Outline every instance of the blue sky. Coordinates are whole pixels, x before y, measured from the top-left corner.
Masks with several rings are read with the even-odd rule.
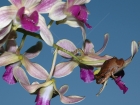
[[[105,33],[109,33],[109,41],[107,46],[105,50],[101,55],[105,55],[106,54],[120,58],[127,59],[131,54],[131,43],[134,39],[136,42],[140,41],[140,5],[139,7],[140,1],[138,0],[92,0],[87,6],[90,13],[88,20],[88,23],[94,28],[90,29],[86,29],[87,35],[87,39],[93,42],[96,51],[102,47],[104,36]],[[58,90],[62,85],[67,84],[69,85],[69,89],[66,95],[73,95],[73,94],[77,95],[86,96],[85,100],[74,105],[91,105],[89,104],[96,105],[107,105],[105,104],[112,105],[110,104],[117,105],[136,105],[140,104],[140,86],[139,82],[140,78],[140,66],[139,62],[140,58],[140,51],[135,56],[132,62],[124,69],[125,73],[123,80],[129,89],[127,93],[125,94],[120,90],[113,80],[109,79],[108,83],[105,89],[101,94],[101,95],[97,97],[96,94],[100,89],[101,85],[97,85],[95,81],[89,84],[83,82],[80,78],[79,66],[69,75],[65,77],[56,80]],[[35,105],[34,101],[36,96],[28,94],[19,84],[9,86],[2,78],[0,80],[1,87],[0,88],[0,104],[3,105]],[[79,28],[72,28],[66,25],[58,25],[52,24],[51,31],[54,37],[55,42],[61,39],[68,39],[72,41],[77,47],[82,48],[82,37],[81,32]],[[43,49],[40,55],[36,58],[31,61],[37,62],[49,71],[51,67],[51,63],[53,56],[52,52],[53,48],[49,47],[44,43]],[[22,51],[24,52],[28,47],[33,45],[39,40],[29,36],[26,41],[24,47]],[[51,100],[51,105],[64,105],[60,101],[59,95]],[[11,4],[6,0],[0,3],[0,6],[9,5]],[[57,63],[67,60],[58,56]],[[22,35],[18,33],[19,37],[16,43],[20,43]],[[0,71],[1,77],[5,70],[2,66]],[[36,79],[31,78],[30,77],[32,83]],[[47,23],[50,21],[46,18]],[[43,15],[46,17],[48,15]]]

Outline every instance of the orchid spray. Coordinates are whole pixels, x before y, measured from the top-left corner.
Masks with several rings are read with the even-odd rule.
[[[124,94],[128,91],[128,87],[122,80],[125,74],[124,68],[128,66],[138,51],[140,44],[135,41],[132,41],[131,46],[131,56],[125,60],[123,57],[118,57],[111,54],[104,54],[107,45],[109,38],[109,33],[104,33],[104,42],[102,47],[97,51],[95,50],[95,46],[92,39],[87,38],[86,29],[92,29],[91,23],[89,22],[88,17],[90,13],[87,6],[92,0],[64,0],[66,1],[58,0],[8,0],[11,4],[10,6],[6,6],[0,7],[0,67],[4,66],[4,73],[2,77],[3,80],[10,85],[13,85],[19,83],[26,91],[28,93],[32,95],[36,95],[35,104],[38,105],[50,105],[53,100],[56,96],[60,96],[60,101],[64,104],[74,104],[83,101],[87,96],[69,95],[65,96],[64,94],[66,93],[69,87],[68,85],[62,85],[59,90],[57,87],[60,82],[56,80],[59,78],[60,80],[66,78],[66,75],[70,77],[76,67],[79,67],[79,76],[84,86],[90,83],[95,83],[103,85],[100,90],[96,95],[99,96],[106,86],[109,79],[113,79],[115,83]],[[55,37],[55,32],[50,29],[53,25],[54,22],[57,25],[61,24],[71,26],[67,28],[80,28],[82,35],[82,44],[80,48],[71,40],[69,39],[59,37],[56,43],[54,39]],[[43,48],[49,47],[54,48],[53,57],[51,61],[47,54],[44,56],[40,56],[42,51],[47,51],[48,54],[48,49]],[[33,39],[37,40],[37,44],[33,45],[31,40],[28,44],[28,49],[24,50],[25,45],[27,45],[26,40],[28,36]],[[59,56],[65,59],[57,62],[57,55],[61,55]],[[50,66],[49,65],[50,61],[52,64],[49,72],[46,68]],[[73,31],[69,34],[75,35],[75,38],[79,40]],[[44,62],[47,66],[43,66],[39,63]],[[40,57],[41,58],[41,62],[35,60]],[[20,44],[18,42],[21,35],[22,37]],[[32,80],[32,76],[35,82],[30,83]],[[102,42],[99,39],[96,40],[100,43]],[[72,78],[73,84],[75,81]],[[21,53],[23,49],[25,52]],[[84,89],[88,92],[90,90]],[[64,32],[65,29],[60,31]],[[47,18],[43,17],[47,15]],[[50,22],[47,21],[50,20]]]

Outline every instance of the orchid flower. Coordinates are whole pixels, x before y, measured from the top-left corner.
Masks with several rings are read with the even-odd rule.
[[[9,2],[13,5],[7,6],[5,6],[0,8],[0,25],[1,23],[0,30],[0,40],[1,40],[5,37],[6,37],[8,33],[12,30],[16,30],[18,28],[22,28],[26,30],[26,31],[35,32],[39,31],[40,29],[40,34],[42,38],[48,45],[52,46],[53,44],[53,38],[51,33],[46,25],[46,23],[44,17],[40,14],[43,13],[47,13],[49,12],[51,7],[59,0],[25,0],[9,0]]]
[[[39,74],[38,75],[40,79],[45,76],[46,76],[45,79],[46,77],[46,82],[39,84],[41,83],[35,82],[34,81],[31,85],[23,69],[18,67],[15,67],[18,69],[14,70],[14,75],[17,81],[19,81],[19,82],[23,88],[29,92],[29,93],[33,94],[37,94],[36,101],[35,99],[36,105],[50,105],[50,102],[52,98],[58,95],[60,96],[60,101],[65,104],[71,104],[79,102],[83,100],[84,98],[85,97],[78,96],[72,95],[74,96],[64,96],[64,95],[68,89],[68,86],[67,85],[63,85],[59,90],[56,88],[55,81],[54,79],[49,79],[49,75],[48,72],[44,72],[43,74],[43,72]],[[33,77],[36,77],[36,74],[34,74]]]
[[[43,69],[42,68],[39,64],[30,62],[29,59],[31,59],[37,56],[40,52],[42,48],[42,44],[41,42],[37,42],[37,44],[28,49],[23,55],[17,54],[17,50],[18,48],[16,44],[15,40],[8,40],[6,44],[5,52],[0,56],[0,66],[6,66],[5,68],[6,70],[3,76],[3,79],[9,84],[15,84],[17,82],[14,76],[13,77],[13,72],[17,66],[20,70],[20,65],[22,64],[26,69],[28,73],[32,76],[32,75],[36,74],[36,76],[34,77],[38,78],[38,76],[40,73],[40,72],[44,73],[44,76],[41,76],[43,77],[38,79],[44,80],[45,74],[46,71]]]
[[[70,59],[68,62],[63,62],[56,65],[53,76],[57,78],[60,78],[65,76],[69,74],[73,71],[73,69],[79,65],[80,69],[80,76],[83,81],[88,83],[93,81],[94,79],[93,71],[94,67],[101,67],[104,61],[113,57],[107,55],[103,56],[99,56],[100,53],[103,52],[106,46],[108,39],[108,34],[105,34],[105,40],[103,46],[99,51],[95,52],[94,50],[94,46],[89,40],[85,40],[84,44],[83,49],[77,49],[75,45],[70,41],[65,39],[61,40],[56,43],[57,45],[62,47],[63,48],[68,51],[75,53],[75,56],[77,57],[85,63],[85,64],[80,63],[75,59],[67,54],[61,51],[58,51],[58,52],[61,56],[65,58]],[[76,52],[76,54],[75,51],[76,51],[79,50],[80,52],[80,54]],[[101,61],[103,62],[100,62]],[[96,63],[93,63],[94,62]]]
[[[121,79],[124,75],[124,71],[123,70],[132,60],[134,56],[138,51],[138,46],[136,42],[134,41],[132,41],[131,46],[131,55],[128,59],[124,60],[124,64],[119,68],[118,69],[116,64],[116,67],[111,63],[104,63],[102,67],[106,66],[107,67],[111,68],[116,68],[116,70],[114,69],[116,71],[114,73],[113,75],[116,77],[113,77],[113,78],[115,82],[121,90],[123,90],[124,95],[126,93],[128,89],[125,85],[125,84]],[[104,82],[102,87],[97,95],[97,96],[102,92],[105,87],[107,83],[107,81],[109,77],[105,77],[103,76],[105,82]],[[101,71],[99,69],[95,71],[94,74],[97,75],[99,75],[97,74]],[[113,59],[109,59],[108,62],[110,60],[112,62],[111,60]],[[111,72],[113,69],[111,70],[109,71]],[[107,76],[107,72],[106,75],[104,76]]]
[[[83,39],[86,39],[86,35],[84,27],[84,23],[88,28],[93,28],[87,23],[88,17],[88,12],[86,7],[85,4],[90,2],[90,0],[67,0],[67,2],[62,2],[64,1],[56,3],[51,9],[49,13],[49,17],[53,20],[57,21],[57,25],[58,24],[62,23],[67,24],[73,27],[81,27],[82,31]]]

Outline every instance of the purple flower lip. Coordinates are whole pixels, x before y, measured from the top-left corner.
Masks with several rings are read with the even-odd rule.
[[[121,81],[121,76],[119,77],[114,80],[117,85],[119,86],[120,90],[123,90],[123,94],[125,94],[128,90],[128,89],[125,85],[123,81]]]
[[[90,66],[85,67],[87,66],[83,67],[80,67],[80,78],[86,83],[91,83],[94,79],[93,68],[94,67]]]
[[[4,80],[9,84],[13,84],[17,83],[17,82],[13,74],[13,69],[12,65],[9,65],[5,66],[6,71],[5,72],[3,75],[3,80]]]
[[[74,5],[70,7],[69,10],[76,19],[84,23],[87,27],[88,28],[92,28],[92,26],[91,26],[87,23],[88,17],[88,15],[85,5]]]
[[[38,26],[37,25],[39,18],[38,13],[39,12],[35,11],[29,16],[25,14],[24,13],[25,7],[23,7],[19,9],[17,15],[20,19],[20,20],[22,27],[23,28],[28,31],[35,32],[39,30],[41,28]]]

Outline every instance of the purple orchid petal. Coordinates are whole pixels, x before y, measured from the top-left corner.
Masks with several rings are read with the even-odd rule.
[[[94,79],[93,67],[91,66],[89,66],[85,67],[87,66],[80,68],[80,76],[83,81],[87,83],[89,83],[93,81]]]
[[[53,90],[53,84],[51,85],[47,86],[49,87],[41,88],[38,93],[35,101],[36,103],[36,105],[50,105],[50,101],[52,97],[53,93],[54,88]]]
[[[17,83],[17,82],[13,74],[13,70],[14,66],[12,65],[7,65],[9,66],[5,66],[6,71],[5,72],[3,75],[3,80],[4,80],[9,84],[13,84]]]
[[[88,28],[93,28],[85,21],[87,21],[88,15],[87,11],[85,6],[81,5],[83,6],[79,5],[74,5],[70,7],[69,10],[75,18],[84,23],[87,27]]]
[[[123,94],[125,94],[126,93],[128,89],[125,85],[123,81],[121,81],[121,77],[119,77],[114,80],[117,85],[118,85],[121,90],[123,90]]]
[[[39,30],[41,28],[35,24],[39,23],[38,22],[39,18],[38,12],[36,11],[35,11],[29,16],[28,16],[25,14],[24,13],[25,7],[23,7],[19,9],[17,15],[20,19],[20,20],[22,27],[23,28],[28,31],[35,32]]]

